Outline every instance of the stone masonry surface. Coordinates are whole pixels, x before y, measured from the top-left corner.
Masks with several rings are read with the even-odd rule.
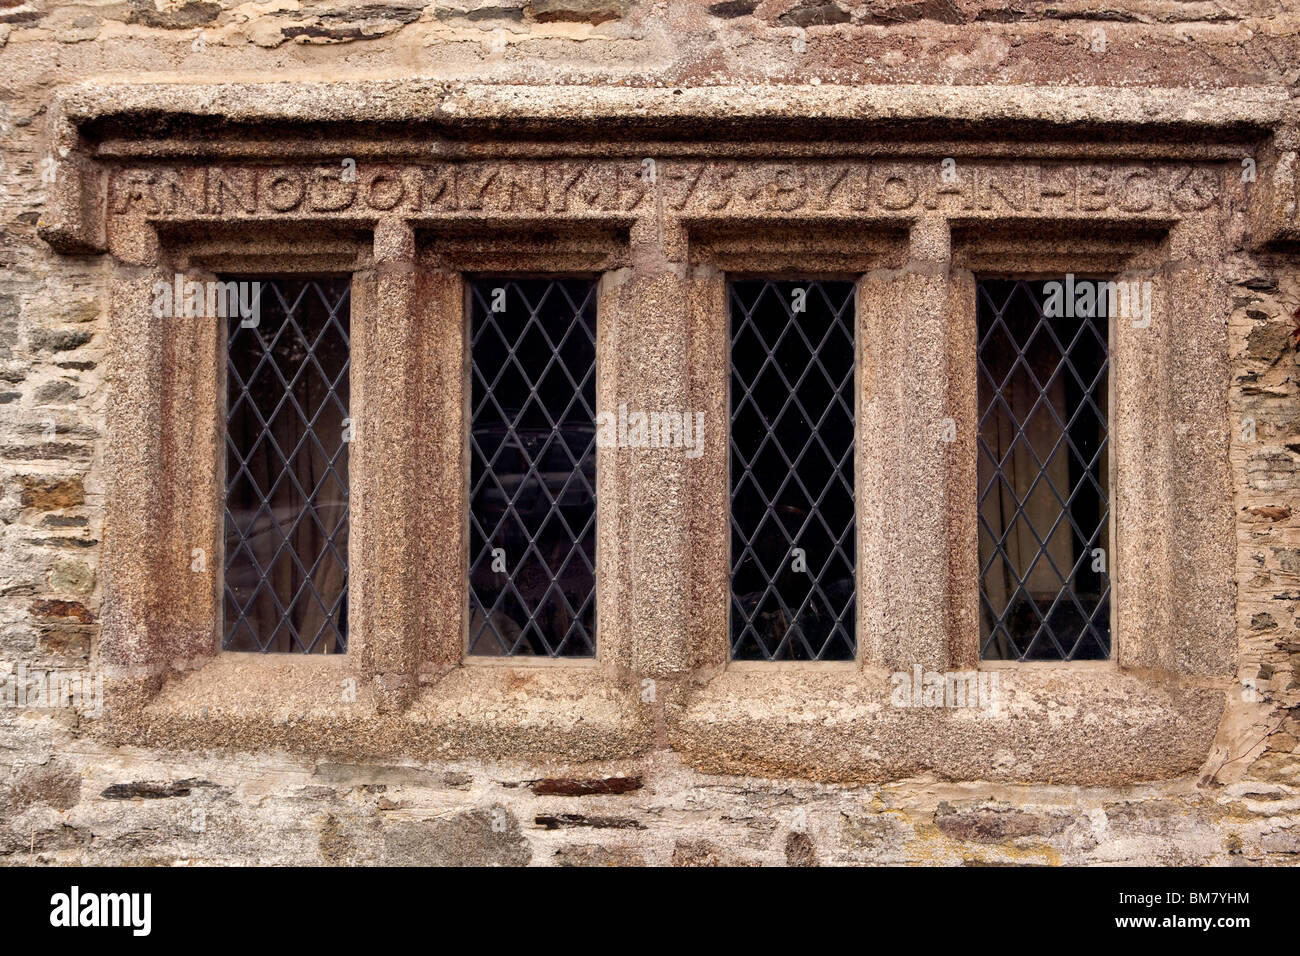
[[[1056,2],[759,0],[491,0],[237,3],[230,0],[0,0],[0,670],[78,674],[121,663],[127,715],[0,704],[0,862],[13,863],[720,865],[1203,863],[1300,864],[1300,298],[1295,168],[1300,12],[1283,0]],[[1172,367],[1223,369],[1207,408],[1210,438],[1167,420],[1167,459],[1222,496],[1192,503],[1187,548],[1219,549],[1224,574],[1198,578],[1169,541],[1170,595],[1209,594],[1190,618],[1170,600],[1126,613],[1157,637],[1111,671],[1007,680],[1013,713],[992,738],[948,720],[933,751],[926,716],[882,712],[883,693],[841,689],[831,671],[793,671],[772,686],[760,672],[720,667],[716,621],[633,585],[631,568],[711,601],[719,563],[706,547],[686,556],[622,528],[611,534],[601,612],[635,621],[610,636],[610,668],[561,679],[544,667],[459,668],[418,626],[413,644],[357,650],[367,682],[351,719],[319,707],[320,687],[338,683],[296,661],[272,664],[281,700],[258,699],[259,666],[181,653],[117,658],[126,612],[106,603],[105,542],[128,540],[105,520],[135,476],[114,471],[126,368],[114,290],[166,264],[139,237],[174,227],[201,268],[237,247],[193,228],[218,219],[332,218],[364,232],[370,299],[426,319],[414,303],[455,302],[454,258],[415,236],[463,217],[498,227],[510,215],[598,220],[628,248],[607,261],[589,251],[589,232],[547,248],[579,270],[609,272],[602,294],[625,346],[607,388],[662,370],[644,392],[668,402],[717,393],[707,316],[736,229],[777,216],[803,218],[790,243],[810,258],[835,245],[814,219],[875,223],[848,269],[944,302],[926,270],[936,261],[979,272],[962,243],[1007,213],[1007,195],[1053,179],[1055,163],[1105,164],[1111,191],[1070,218],[1143,231],[1138,254],[1178,261],[1163,277],[1193,290],[1211,268],[1227,295],[1208,299],[1193,341],[1169,340]],[[649,485],[681,483],[680,496],[650,500],[665,515],[717,516],[717,502],[674,462],[647,461],[615,473],[601,500],[629,501]],[[318,182],[314,130],[356,149],[364,175],[354,196]],[[959,148],[973,192],[927,199],[927,138]],[[1076,232],[1031,254],[1044,271],[1081,247],[1103,262],[1106,230],[1075,223]],[[72,215],[61,176],[82,160],[112,170]],[[455,421],[430,363],[392,373]],[[397,601],[427,575],[456,584],[458,575],[431,559],[406,581],[367,584]],[[648,191],[626,161],[652,148],[666,155],[662,188]],[[906,555],[921,554],[940,531],[909,531],[873,517]],[[607,154],[581,127],[602,112],[623,124]],[[703,315],[683,340],[638,316]],[[941,574],[912,606],[948,621]],[[917,622],[937,661],[965,664],[966,654]],[[1170,637],[1222,613],[1230,625],[1193,644]],[[886,640],[863,637],[881,680],[896,665]],[[694,145],[675,161],[663,130],[675,115]],[[1021,198],[1016,223],[1062,212]],[[373,497],[402,494],[400,461]],[[1255,188],[1236,176],[1243,155],[1259,160]],[[491,263],[505,252],[467,247],[463,262]],[[415,290],[402,283],[414,263],[434,277]],[[205,448],[198,426],[170,456]],[[1204,440],[1224,468],[1199,472]],[[141,456],[164,444],[161,434],[140,436]],[[1289,182],[1265,201],[1250,189]],[[423,141],[420,123],[453,132]],[[841,760],[827,739],[857,749]],[[417,429],[412,449],[437,445]],[[382,405],[383,375],[367,382]]]

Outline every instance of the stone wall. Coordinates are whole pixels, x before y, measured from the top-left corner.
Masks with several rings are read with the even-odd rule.
[[[490,729],[472,750],[444,760],[362,759],[300,743],[292,703],[236,742],[184,734],[184,700],[150,728],[167,746],[99,733],[97,720],[67,708],[0,706],[0,860],[12,863],[272,863],[733,864],[1146,862],[1155,864],[1300,862],[1300,410],[1297,377],[1300,277],[1293,241],[1250,246],[1245,200],[1231,206],[1231,248],[1221,264],[1232,295],[1226,322],[1233,378],[1222,407],[1231,431],[1238,653],[1236,675],[1189,682],[1226,702],[1210,754],[1197,771],[1137,784],[982,781],[929,772],[870,782],[827,782],[817,766],[775,779],[723,774],[728,762],[688,756],[670,745],[674,678],[630,736],[649,741],[612,760],[569,754],[493,760]],[[650,87],[826,88],[839,84],[980,84],[1194,89],[1203,97],[1254,86],[1294,94],[1300,75],[1300,15],[1281,0],[1076,2],[749,0],[647,3],[622,0],[454,0],[448,3],[55,2],[0,0],[0,532],[0,669],[81,673],[100,665],[108,375],[123,375],[109,346],[111,255],[60,255],[37,236],[53,184],[55,93],[86,81],[213,83],[287,78],[316,83],[426,77],[433,83],[459,82]],[[602,702],[594,690],[582,711],[600,719]],[[939,114],[949,95],[939,86],[931,96]],[[526,695],[524,676],[502,691]],[[141,135],[160,135],[141,114]],[[471,716],[489,729],[494,712]]]

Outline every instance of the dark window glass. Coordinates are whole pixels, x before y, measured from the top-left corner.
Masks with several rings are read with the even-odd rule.
[[[848,660],[855,656],[854,365],[854,283],[847,281],[744,281],[730,283],[731,363],[731,434],[730,438],[732,598],[731,645],[735,660]]]
[[[981,643],[983,659],[1016,660],[1105,659],[1110,653],[1108,442],[1108,342],[1106,309],[1083,309],[1088,315],[1071,315],[1074,309],[1043,308],[1052,290],[1045,282],[990,279],[978,282],[978,405],[979,556],[981,567]]]
[[[335,653],[347,650],[348,446],[345,433],[349,398],[349,280],[345,278],[310,279],[230,277],[223,281],[257,283],[255,321],[236,315],[228,319],[225,545],[224,580],[224,648],[233,651]]]
[[[479,655],[593,656],[595,652],[595,370],[596,339],[595,281],[588,279],[487,279],[472,282],[469,292],[471,351],[471,468],[469,653]]]

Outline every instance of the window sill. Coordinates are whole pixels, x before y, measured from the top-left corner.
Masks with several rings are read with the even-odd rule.
[[[768,671],[727,669],[702,686],[682,688],[667,703],[668,740],[688,765],[705,772],[773,776],[807,776],[826,782],[875,782],[928,774],[942,779],[1113,785],[1173,777],[1197,771],[1208,757],[1226,701],[1223,689],[1185,681],[1154,681],[1107,668],[999,670],[998,709],[893,706],[890,672],[866,668],[852,679],[838,671]]]
[[[651,710],[632,689],[620,690],[598,669],[459,667],[419,690],[411,706],[398,713],[380,712],[368,683],[357,678],[354,701],[343,700],[352,672],[329,658],[223,654],[199,670],[172,679],[142,709],[114,709],[111,687],[101,732],[119,743],[173,749],[281,750],[364,759],[557,758],[571,761],[629,758],[650,748],[653,726]]]

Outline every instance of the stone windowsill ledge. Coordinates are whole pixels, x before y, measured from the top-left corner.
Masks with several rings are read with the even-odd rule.
[[[664,686],[667,741],[686,763],[704,772],[769,776],[803,776],[825,782],[878,782],[928,774],[941,779],[1117,785],[1194,774],[1209,754],[1227,700],[1215,682],[1140,678],[1112,666],[997,668],[998,709],[894,706],[889,671],[849,666],[730,667],[705,682]],[[644,753],[652,747],[655,706],[641,701],[637,686],[617,686],[602,669],[590,667],[463,666],[422,687],[406,710],[386,714],[377,708],[368,683],[357,681],[355,701],[343,701],[343,685],[352,673],[341,658],[292,659],[230,654],[169,683],[136,715],[120,725],[106,719],[100,732],[121,742],[183,750],[271,748],[351,759],[553,758],[573,762],[624,759]]]
[[[574,761],[628,757],[646,751],[651,741],[651,711],[632,690],[617,687],[597,668],[461,667],[419,689],[410,705],[400,712],[382,713],[367,682],[355,679],[355,701],[344,701],[345,683],[355,677],[342,658],[276,659],[255,655],[225,654],[198,670],[168,681],[149,703],[118,725],[106,719],[104,732],[127,743],[185,750],[273,748],[300,752],[362,758],[455,759],[465,757],[555,757]],[[110,692],[108,718],[113,711]]]
[[[701,686],[680,689],[667,704],[668,740],[686,763],[704,772],[773,776],[804,775],[827,782],[874,782],[926,774],[943,779],[1116,785],[1194,773],[1207,758],[1226,703],[1224,689],[1203,682],[1147,680],[1114,668],[1058,666],[1054,668],[997,669],[999,704],[996,713],[973,708],[899,707],[892,705],[890,672],[864,668],[855,679],[834,669],[727,670]]]

